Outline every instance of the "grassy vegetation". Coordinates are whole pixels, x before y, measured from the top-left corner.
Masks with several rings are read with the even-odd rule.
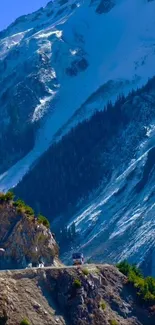
[[[19,199],[14,202],[14,206],[17,208],[17,212],[19,213],[23,213],[27,215],[29,217],[33,217],[35,216],[35,212],[34,211],[30,206],[26,205],[24,201],[20,199]],[[47,218],[40,214],[39,214],[37,219],[39,224],[43,224],[46,228],[50,228],[50,224]]]
[[[23,214],[24,214],[29,217],[34,217],[34,213],[35,215],[34,211],[30,206],[26,205],[24,201],[20,199],[17,200],[13,203],[16,208],[17,208],[17,211],[20,215],[20,213]]]
[[[106,308],[106,304],[104,300],[102,299],[100,302],[100,308],[103,310],[107,309]]]
[[[118,325],[118,323],[115,319],[111,319],[113,320],[110,320],[110,325]]]
[[[82,271],[85,276],[88,276],[89,274],[89,270],[87,268],[83,268]]]
[[[137,295],[144,301],[153,304],[155,303],[155,279],[152,277],[144,277],[139,269],[134,265],[130,265],[127,261],[120,262],[122,263],[117,264],[118,269],[125,275],[128,277],[128,283],[132,284],[133,286],[136,290]]]
[[[29,320],[25,318],[26,319],[23,319],[20,323],[20,325],[30,325],[30,324]]]
[[[6,194],[2,193],[0,193],[0,203],[8,202],[13,200],[14,198],[15,197],[13,192],[11,191],[7,192]]]
[[[50,224],[48,219],[44,216],[40,214],[38,216],[38,221],[41,225],[42,224],[48,228],[50,228]]]
[[[75,279],[73,283],[74,287],[77,289],[81,288],[82,285],[80,280],[79,279]]]

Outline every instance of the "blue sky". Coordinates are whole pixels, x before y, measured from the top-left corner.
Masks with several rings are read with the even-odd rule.
[[[0,30],[4,29],[5,28],[17,18],[22,15],[33,12],[41,7],[46,5],[49,0],[0,0]]]

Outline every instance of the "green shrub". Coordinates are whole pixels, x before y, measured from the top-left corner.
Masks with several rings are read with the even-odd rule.
[[[5,202],[5,194],[4,193],[0,193],[0,201],[1,203]]]
[[[125,260],[126,261],[123,261],[119,263],[116,265],[120,272],[127,276],[129,274],[131,267],[129,263]]]
[[[83,268],[85,269],[82,269],[83,274],[86,276],[90,275],[89,274],[89,270],[87,268]]]
[[[30,216],[34,216],[34,210],[29,206],[25,205],[25,213]]]
[[[24,207],[25,206],[25,202],[23,200],[19,199],[17,200],[13,203],[15,207]]]
[[[106,308],[106,304],[104,300],[102,299],[100,302],[100,308],[103,310],[107,309]]]
[[[20,199],[19,199],[13,203],[16,208],[17,208],[17,212],[20,213],[24,213],[29,217],[34,216],[34,211],[30,206],[26,205],[24,201]]]
[[[6,193],[5,196],[6,201],[12,201],[13,200],[15,196],[13,192],[11,191],[10,191]]]
[[[116,265],[117,267],[120,271],[122,273],[127,276],[128,276],[128,275],[132,270],[134,274],[139,277],[142,277],[142,274],[139,268],[138,269],[136,265],[130,265],[126,260],[124,261],[123,261],[119,263]]]
[[[134,265],[130,265],[127,261],[120,262],[122,263],[117,264],[118,269],[124,274],[128,277],[128,282],[133,285],[133,286],[136,290],[137,295],[143,300],[146,302],[151,303],[155,303],[155,279],[152,277],[148,277],[144,278],[140,270]]]
[[[38,216],[38,221],[41,225],[42,224],[48,228],[50,228],[50,224],[47,218],[40,214]]]
[[[80,280],[79,279],[75,279],[73,284],[76,289],[81,288],[82,285]]]
[[[29,323],[28,319],[24,318],[26,319],[23,319],[20,323],[20,325],[30,325],[30,321]]]
[[[12,201],[14,198],[14,193],[10,191],[5,194],[3,193],[0,193],[0,201],[1,203],[6,202]]]
[[[21,208],[23,207],[17,207],[16,210],[17,214],[20,215],[24,214],[24,209]]]
[[[33,209],[30,206],[26,205],[24,201],[20,199],[17,199],[17,200],[13,202],[14,207],[16,207],[16,210],[18,214],[24,215],[24,214],[29,218],[34,217],[35,213]],[[13,192],[11,191],[10,191],[5,194],[4,193],[0,193],[0,203],[11,201],[13,200],[15,196]],[[38,216],[38,223],[42,224],[48,228],[50,228],[50,224],[47,218],[40,214]]]
[[[141,270],[139,268],[138,269],[136,265],[131,265],[131,267],[132,271],[137,275],[135,276],[142,277],[143,277]]]
[[[110,325],[118,325],[118,323],[115,319],[111,319],[113,320],[110,320]]]

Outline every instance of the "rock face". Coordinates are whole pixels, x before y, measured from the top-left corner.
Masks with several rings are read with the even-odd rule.
[[[14,207],[13,202],[6,203],[0,203],[0,247],[4,248],[6,253],[0,252],[0,269],[11,268],[19,268],[26,267],[28,263],[38,263],[40,257],[45,263],[45,265],[50,265],[54,264],[57,259],[58,255],[58,247],[49,229],[47,229],[44,225],[40,224],[35,220],[33,216],[29,217],[23,213],[21,214],[16,207]]]
[[[154,325],[155,321],[155,317],[149,308],[141,307],[133,292],[126,284],[126,277],[119,272],[115,267],[108,265],[103,265],[99,267],[90,264],[87,270],[81,268],[39,269],[20,271],[4,272],[0,273],[0,325],[19,325],[22,320],[26,318],[33,325],[50,325],[91,325],[111,325],[115,324],[124,325]]]

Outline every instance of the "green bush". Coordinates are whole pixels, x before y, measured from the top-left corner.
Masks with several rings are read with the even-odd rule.
[[[38,216],[38,221],[41,225],[42,224],[48,228],[50,228],[50,224],[47,218],[40,214]]]
[[[13,200],[15,196],[13,192],[11,191],[10,191],[6,193],[5,196],[6,201],[12,201]]]
[[[73,284],[76,289],[82,288],[81,287],[82,285],[80,280],[79,279],[75,279]]]
[[[119,263],[116,265],[120,272],[127,276],[129,274],[131,267],[129,263],[125,260],[126,261],[123,261]]]
[[[131,265],[132,271],[137,275],[135,276],[142,277],[143,277],[141,270],[139,268],[138,269],[136,265]]]
[[[25,202],[23,200],[19,199],[17,200],[13,203],[15,207],[25,207]]]
[[[30,325],[30,321],[29,323],[28,319],[24,318],[26,319],[23,319],[20,323],[20,325]]]
[[[118,325],[118,323],[115,319],[111,319],[113,320],[110,320],[110,325]]]
[[[0,201],[1,203],[6,202],[12,201],[14,198],[14,193],[10,191],[5,194],[3,193],[0,193]]]
[[[33,216],[34,216],[34,211],[30,206],[26,205],[24,201],[20,199],[19,199],[13,203],[16,208],[17,208],[17,212],[20,213],[25,213],[28,217]]]
[[[130,265],[127,261],[120,262],[122,263],[117,264],[118,269],[124,274],[128,277],[128,282],[133,285],[133,286],[136,290],[137,294],[140,298],[146,302],[153,303],[155,303],[155,279],[152,277],[148,277],[144,278],[140,270],[134,265]]]
[[[4,193],[0,193],[0,201],[1,203],[5,202],[5,194]]]
[[[123,261],[119,263],[116,265],[120,271],[122,273],[127,276],[128,276],[128,275],[132,270],[134,274],[139,277],[142,277],[142,274],[139,268],[138,269],[136,265],[130,265],[126,260],[124,261]]]
[[[30,216],[34,216],[34,211],[30,206],[26,206],[25,204],[25,213]]]
[[[17,206],[16,211],[18,215],[22,215],[24,213],[24,209],[20,208],[22,207],[18,207]]]
[[[106,308],[106,304],[104,300],[102,299],[100,302],[100,308],[103,310],[107,309]]]
[[[89,270],[87,268],[83,268],[85,269],[82,269],[83,274],[86,276],[90,275],[89,274]]]

